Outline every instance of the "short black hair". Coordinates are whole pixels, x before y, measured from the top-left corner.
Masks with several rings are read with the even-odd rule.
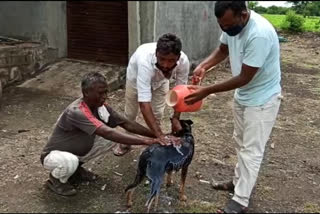
[[[81,82],[81,87],[82,91],[84,91],[90,88],[95,84],[98,83],[102,83],[107,84],[106,82],[106,78],[101,74],[97,72],[91,72],[87,74],[83,77],[83,78]]]
[[[236,16],[240,15],[242,11],[247,10],[247,8],[245,2],[246,1],[217,1],[215,4],[215,16],[218,18],[220,18],[224,16],[225,12],[229,9],[231,9],[233,12],[235,16]]]
[[[179,38],[174,34],[171,33],[167,33],[163,35],[158,39],[157,44],[156,52],[167,55],[168,54],[172,53],[179,56],[182,49],[182,44],[180,38]]]

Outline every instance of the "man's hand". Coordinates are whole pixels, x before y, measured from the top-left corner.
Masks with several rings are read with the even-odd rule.
[[[181,144],[181,139],[172,135],[168,134],[166,135],[162,135],[159,137],[160,141],[159,143],[162,145],[168,146],[174,144],[172,145],[176,145],[176,146]]]
[[[154,138],[150,139],[147,139],[145,144],[147,145],[158,144],[162,145],[163,146],[167,146],[171,145],[170,143],[166,142],[167,141],[160,139],[162,138]]]
[[[193,90],[194,92],[184,98],[185,103],[189,105],[190,105],[198,101],[203,99],[209,95],[208,89],[207,87],[195,86],[188,86],[188,89]]]
[[[181,129],[182,131],[182,125],[181,127],[180,120],[178,118],[174,117],[171,119],[171,125],[172,133],[174,134],[180,131]]]
[[[169,136],[165,135],[161,135],[159,138],[161,142],[159,143],[162,145],[168,145],[166,146],[171,145],[173,144],[173,141]]]
[[[178,146],[181,145],[181,138],[173,136],[174,135],[169,134],[168,133],[165,137],[170,140],[170,145],[173,144],[174,146]]]
[[[204,77],[206,70],[204,68],[198,67],[193,71],[192,83],[193,85],[197,85]]]
[[[163,146],[169,146],[173,144],[173,145],[178,146],[181,144],[181,139],[177,137],[170,135],[162,135],[158,138],[150,138],[145,140],[145,144],[148,145],[156,144],[157,143]]]

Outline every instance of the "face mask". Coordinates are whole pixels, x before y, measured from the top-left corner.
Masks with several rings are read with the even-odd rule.
[[[244,25],[237,25],[232,27],[231,27],[225,30],[221,28],[224,32],[225,32],[230,36],[235,36],[241,32],[244,27]]]

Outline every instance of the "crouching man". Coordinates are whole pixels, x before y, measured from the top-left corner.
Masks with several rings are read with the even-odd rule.
[[[136,122],[127,120],[112,109],[105,101],[107,97],[107,86],[105,77],[98,73],[89,73],[82,80],[81,85],[83,97],[76,100],[69,105],[60,116],[48,141],[41,154],[40,160],[45,169],[50,171],[49,179],[47,180],[46,185],[57,194],[67,196],[76,194],[76,190],[73,185],[80,181],[93,181],[98,177],[91,172],[84,169],[81,165],[90,160],[109,151],[112,146],[111,141],[118,143],[132,145],[148,145],[158,143],[166,146],[169,142],[161,140],[155,137],[154,133]],[[114,129],[119,126],[130,132],[141,136],[132,135],[120,132]],[[95,140],[96,135],[103,137],[108,140]],[[176,142],[179,142],[179,138],[175,138]]]

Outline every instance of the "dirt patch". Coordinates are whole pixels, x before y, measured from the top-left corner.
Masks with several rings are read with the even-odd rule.
[[[308,68],[307,69],[298,67],[292,64],[284,64],[282,67],[282,83],[283,89],[286,93],[288,91],[289,95],[294,94],[294,96],[299,97],[306,99],[306,98],[310,99],[319,100],[320,96],[319,79],[319,70],[312,69]]]
[[[36,87],[11,87],[4,90],[3,105],[0,111],[0,190],[0,212],[73,212],[107,212],[126,211],[124,189],[134,178],[138,156],[143,148],[136,146],[134,150],[124,157],[115,157],[111,152],[85,165],[99,175],[100,179],[96,183],[82,184],[78,189],[78,194],[74,197],[69,198],[56,196],[43,186],[49,174],[43,169],[39,160],[39,156],[57,118],[63,109],[79,95],[69,89],[78,87],[78,80],[70,85],[63,84],[64,79],[59,77],[58,87],[48,90]],[[282,61],[282,82],[284,99],[281,106],[278,118],[268,145],[258,181],[253,193],[250,205],[250,212],[320,212],[320,204],[318,198],[320,190],[320,160],[318,153],[320,146],[320,118],[319,113],[320,69],[319,65],[320,57],[313,45],[319,46],[319,37],[306,34],[284,36],[290,40],[286,43],[281,43]],[[194,134],[196,141],[195,156],[188,173],[186,192],[188,199],[186,203],[180,203],[177,199],[180,172],[174,176],[175,184],[169,188],[163,187],[161,191],[159,212],[215,212],[217,207],[222,207],[231,196],[227,193],[215,191],[209,185],[200,181],[223,180],[232,178],[236,156],[232,139],[233,124],[231,108],[233,92],[226,92],[207,98],[201,111],[182,115],[183,118],[191,118],[194,122]],[[149,193],[149,187],[142,184],[135,190],[133,212],[145,212],[144,204]],[[216,72],[209,73],[203,84],[211,84],[230,77],[229,69],[219,65]],[[124,90],[118,90],[111,93],[108,101],[118,112],[123,112],[123,104]],[[163,125],[165,130],[169,131],[169,120],[172,110],[167,108]],[[50,86],[55,86],[55,75],[44,81]],[[70,69],[81,69],[85,65],[78,63],[76,67],[70,65]],[[270,148],[273,143],[274,149]]]

